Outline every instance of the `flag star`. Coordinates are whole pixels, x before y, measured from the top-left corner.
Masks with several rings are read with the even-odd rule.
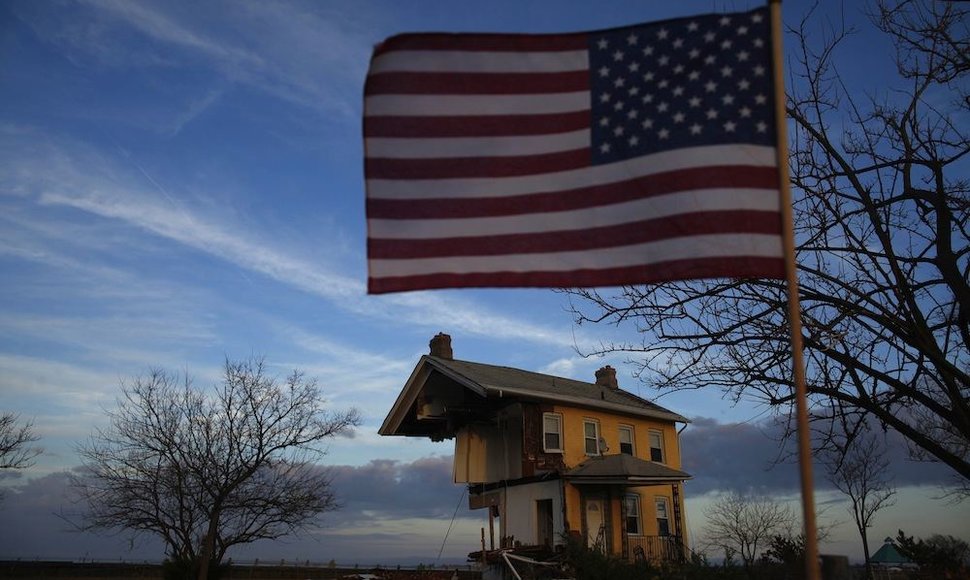
[[[599,40],[598,39],[597,46],[600,50],[604,50],[608,47],[608,43],[607,39],[604,38]]]
[[[767,124],[764,122],[758,122],[756,125],[757,131],[762,133],[766,132],[767,128]]]
[[[729,94],[725,94],[726,95],[723,95],[721,101],[722,99],[723,104],[728,105],[733,104],[734,100],[734,99],[733,95]]]
[[[738,26],[737,31],[736,31],[738,35],[746,35],[748,31],[749,30],[747,26]]]
[[[741,117],[746,118],[750,117],[752,112],[750,108],[746,107],[742,107],[739,112]]]
[[[635,96],[640,93],[639,92],[639,87],[635,86],[634,86],[629,89],[628,94],[631,96]]]
[[[611,148],[609,144],[610,143],[603,143],[600,147],[601,154],[602,153],[609,153],[609,152]]]
[[[638,37],[636,34],[632,33],[627,37],[627,41],[629,45],[636,45],[637,41],[638,41]]]
[[[739,90],[748,90],[750,86],[750,82],[745,79],[743,79],[737,83]]]
[[[635,135],[629,138],[628,142],[630,146],[636,146],[639,142],[639,138]]]
[[[625,104],[621,101],[617,101],[614,105],[614,110],[619,111],[623,109]]]
[[[715,63],[716,57],[713,55],[707,55],[704,60],[705,64],[710,65]]]
[[[638,110],[636,109],[632,109],[628,111],[627,115],[628,119],[635,119],[638,115]]]
[[[690,50],[688,54],[691,59],[695,59],[699,57],[700,53],[699,49],[693,48],[695,49]]]
[[[661,88],[665,88],[669,85],[669,81],[667,79],[663,79],[658,83],[658,87]]]
[[[616,61],[620,61],[624,58],[624,54],[622,51],[618,50],[613,53],[613,59]]]
[[[635,62],[631,62],[628,66],[628,69],[632,72],[636,72],[640,69],[640,65],[639,63],[634,61]]]
[[[749,53],[746,51],[741,50],[737,55],[737,59],[742,62],[747,61],[749,57]]]
[[[608,77],[610,72],[608,67],[604,66],[600,68],[598,72],[601,77]]]
[[[758,65],[754,67],[754,74],[757,76],[763,76],[765,73],[765,69],[762,65]]]
[[[643,75],[643,80],[646,82],[651,82],[654,78],[655,76],[653,72],[648,72]]]
[[[729,66],[725,66],[720,69],[720,71],[722,76],[724,77],[728,77],[732,75],[733,73],[733,68]]]
[[[759,13],[754,13],[751,18],[752,22],[756,23],[760,23],[763,19],[761,14]]]
[[[619,77],[614,80],[614,86],[620,88],[618,87],[623,87],[625,84],[625,80],[623,77]]]
[[[649,129],[653,127],[653,120],[649,118],[645,118],[641,123],[641,126],[645,129]]]
[[[688,75],[689,80],[698,80],[701,74],[697,71],[691,71]]]
[[[701,98],[695,96],[695,97],[690,98],[688,102],[689,102],[690,107],[694,108],[699,107],[702,101]]]
[[[682,74],[683,71],[685,67],[679,64],[673,69],[675,74]]]
[[[653,54],[654,50],[652,46],[648,45],[643,48],[643,54],[646,56],[650,56]]]
[[[720,18],[719,23],[722,26],[728,26],[731,22],[731,18],[725,15]]]
[[[699,26],[696,21],[690,21],[692,22],[688,23],[687,30],[691,32],[694,32],[698,30]]]
[[[618,125],[618,126],[614,128],[613,132],[615,136],[619,136],[623,135],[624,131],[624,127],[622,125]]]
[[[759,94],[755,96],[755,100],[756,104],[762,105],[766,103],[766,99],[765,95],[761,94]]]
[[[651,103],[653,100],[653,95],[648,93],[649,94],[645,94],[642,98],[642,102],[646,104]]]
[[[658,138],[662,140],[668,138],[669,136],[669,131],[665,128],[658,131]]]
[[[760,38],[756,38],[753,42],[754,46],[758,48],[759,48],[763,47],[764,43],[764,41]]]
[[[672,118],[675,123],[680,123],[684,121],[685,117],[685,116],[682,112],[678,112],[674,114]]]
[[[599,122],[599,125],[603,127],[608,127],[609,125],[609,117],[602,117]]]
[[[661,40],[665,40],[668,36],[669,35],[669,31],[665,28],[661,28],[657,33],[657,37]]]
[[[681,48],[683,45],[684,40],[680,38],[676,38],[671,45],[675,48]]]
[[[733,44],[731,40],[727,39],[725,39],[725,40],[721,42],[721,48],[725,50],[730,49]]]
[[[668,103],[664,102],[662,102],[658,104],[657,108],[658,112],[663,113],[667,111],[669,107]]]
[[[606,103],[610,101],[611,97],[612,96],[608,93],[603,92],[600,96],[600,100],[602,103]]]
[[[705,88],[706,92],[715,92],[716,88],[717,88],[717,84],[712,81],[708,81],[705,85]]]
[[[711,120],[716,119],[718,115],[718,113],[715,109],[711,108],[706,111],[706,117]]]
[[[736,128],[736,124],[732,121],[727,121],[729,122],[724,123],[723,127],[726,132],[734,132]]]
[[[670,59],[667,55],[663,55],[658,58],[658,64],[661,66],[665,66],[668,64]]]
[[[704,41],[709,43],[714,41],[716,37],[716,34],[712,31],[710,31],[704,34]]]
[[[678,86],[673,89],[672,94],[675,96],[681,96],[684,92],[684,91],[683,87]]]
[[[697,135],[701,133],[702,127],[702,126],[696,123],[694,123],[694,124],[690,126],[690,133],[694,135]]]

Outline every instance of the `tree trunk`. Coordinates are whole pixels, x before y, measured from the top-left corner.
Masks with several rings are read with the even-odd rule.
[[[871,580],[873,577],[872,565],[870,561],[870,553],[866,529],[864,527],[860,529],[864,552],[866,576],[866,580]]]
[[[199,568],[197,580],[207,580],[209,566],[214,550],[215,538],[218,528],[218,514],[214,514],[210,520],[206,536],[204,539],[202,549],[199,558]]]

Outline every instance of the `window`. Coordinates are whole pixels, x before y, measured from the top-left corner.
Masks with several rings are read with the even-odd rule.
[[[649,431],[650,453],[650,457],[651,461],[662,463],[664,462],[663,441],[662,433],[659,431]]]
[[[597,421],[587,420],[584,423],[584,430],[585,452],[587,456],[600,455],[599,440],[599,425]]]
[[[543,452],[557,452],[561,453],[563,451],[562,440],[562,416],[556,413],[543,413]]]
[[[634,535],[642,535],[640,513],[640,495],[632,494],[624,496],[625,510],[625,530],[627,534]]]
[[[619,426],[619,437],[620,453],[624,453],[630,455],[635,455],[634,444],[634,431],[632,426]]]
[[[657,530],[658,536],[669,536],[670,533],[667,498],[663,497],[655,497],[655,506],[657,522]]]

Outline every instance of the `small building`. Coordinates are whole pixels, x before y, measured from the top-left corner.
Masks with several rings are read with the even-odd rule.
[[[420,359],[378,432],[382,435],[455,440],[454,482],[468,484],[470,509],[489,509],[490,547],[536,546],[555,549],[572,536],[591,548],[631,559],[683,559],[685,536],[683,483],[692,477],[682,471],[678,424],[687,424],[686,418],[618,387],[615,370],[609,365],[598,370],[592,383],[506,367],[454,359],[450,336],[438,333],[430,342],[430,353]],[[494,524],[497,518],[499,539],[496,546]]]

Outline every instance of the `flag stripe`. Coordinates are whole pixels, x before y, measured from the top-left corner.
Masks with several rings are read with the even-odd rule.
[[[572,92],[588,90],[589,85],[588,72],[584,70],[550,73],[481,73],[465,74],[430,72],[393,72],[377,74],[370,77],[365,86],[365,95],[392,94],[533,94],[563,92]]]
[[[585,49],[561,52],[488,52],[434,51],[396,51],[383,53],[372,60],[370,74],[374,75],[391,72],[454,72],[463,74],[472,73],[544,73],[588,70],[588,53]]]
[[[377,179],[408,180],[427,180],[452,179],[464,177],[479,178],[494,178],[531,175],[538,171],[545,173],[561,172],[588,166],[590,162],[590,153],[588,147],[570,151],[522,156],[502,157],[473,157],[430,159],[402,159],[368,158],[366,162],[366,173]]]
[[[604,280],[610,285],[646,284],[707,277],[748,278],[784,278],[784,261],[780,258],[748,257],[726,257],[704,258],[690,258],[657,263],[609,268],[593,268],[559,271],[506,272],[502,271],[455,274],[445,273],[368,278],[368,293],[375,294],[437,288],[482,287],[585,287],[604,286]]]
[[[775,148],[755,145],[718,145],[712,146],[680,149],[658,153],[615,163],[550,174],[543,173],[499,179],[405,180],[374,179],[367,171],[368,196],[373,199],[430,199],[442,197],[443,193],[452,198],[470,198],[512,196],[594,187],[657,174],[684,169],[732,166],[775,168]]]
[[[777,235],[742,233],[731,233],[678,237],[616,247],[535,253],[475,256],[430,257],[404,260],[390,259],[370,259],[370,274],[375,278],[425,274],[500,272],[506,271],[521,272],[531,271],[595,269],[632,266],[638,264],[650,264],[693,257],[708,258],[744,256],[780,258],[782,254]]]
[[[474,52],[479,51],[502,52],[516,52],[567,51],[584,50],[588,42],[586,33],[538,35],[494,34],[463,34],[431,33],[429,34],[404,34],[390,37],[376,47],[374,51],[375,57],[391,52],[416,51]]]
[[[778,188],[778,175],[775,167],[737,166],[712,166],[703,170],[687,169],[660,173],[629,180],[567,190],[511,196],[469,198],[385,199],[370,197],[367,201],[367,214],[370,219],[398,220],[460,218],[512,215],[583,209],[683,191],[718,188],[759,189]]]
[[[367,138],[365,144],[368,156],[379,158],[413,159],[418,158],[442,158],[482,156],[509,156],[530,155],[571,150],[588,147],[590,142],[590,132],[588,127],[580,130],[547,135],[532,135],[518,136],[410,139],[394,138]]]
[[[502,95],[408,95],[388,94],[365,97],[365,116],[385,116],[408,115],[418,117],[453,116],[462,115],[519,115],[564,113],[590,110],[589,91],[579,91],[566,93]]]
[[[503,116],[475,115],[424,117],[398,116],[371,116],[367,118],[364,127],[364,137],[425,137],[429,138],[454,137],[540,135],[572,131],[582,129],[589,130],[590,116],[588,109],[565,113],[530,115],[507,115]]]
[[[445,233],[433,239],[381,239],[373,236],[368,243],[368,253],[372,259],[398,260],[435,257],[486,256],[577,251],[630,245],[688,236],[719,234],[780,234],[781,228],[776,212],[752,211],[725,211],[721,210],[660,217],[614,225],[581,228],[569,231],[550,231],[541,233],[446,237]]]

